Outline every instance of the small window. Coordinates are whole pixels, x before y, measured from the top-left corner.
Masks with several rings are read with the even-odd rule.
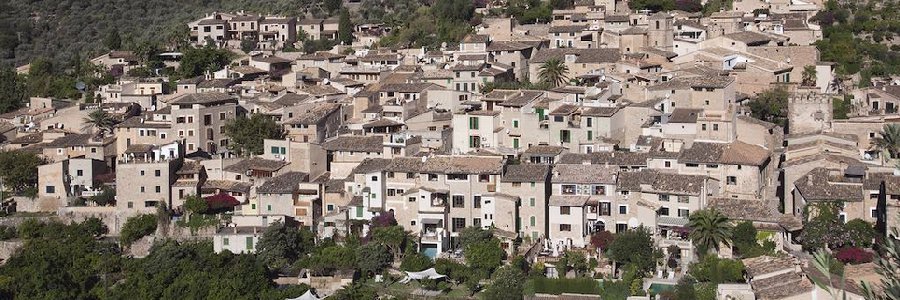
[[[161,175],[161,170],[155,170],[154,173],[155,173],[155,177],[160,177]]]
[[[571,213],[571,207],[565,206],[561,206],[560,209],[560,214],[563,215],[570,215]]]
[[[560,224],[559,226],[559,230],[563,232],[567,232],[571,231],[571,225],[569,224]]]
[[[45,189],[47,194],[54,194],[55,192],[55,186],[46,186]]]
[[[619,210],[619,214],[623,214],[623,215],[628,213],[628,207],[625,205],[619,205],[618,210]]]
[[[736,185],[736,176],[727,176],[726,179],[726,184],[729,185]]]
[[[227,238],[223,238],[223,244],[224,246],[228,246],[229,244],[229,238],[225,237]]]

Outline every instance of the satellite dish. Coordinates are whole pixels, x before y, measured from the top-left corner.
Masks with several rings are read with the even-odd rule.
[[[86,84],[83,82],[80,81],[75,84],[75,88],[82,92],[84,92],[86,88]]]

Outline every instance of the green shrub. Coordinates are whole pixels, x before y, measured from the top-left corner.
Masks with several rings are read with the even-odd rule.
[[[154,214],[142,214],[140,215],[129,218],[123,226],[120,233],[120,242],[125,246],[129,246],[135,241],[143,237],[154,233],[157,227],[157,220]]]
[[[564,293],[591,294],[594,295],[599,295],[601,291],[599,282],[590,278],[548,278],[540,277],[532,279],[532,285],[535,293],[553,294],[558,295]]]

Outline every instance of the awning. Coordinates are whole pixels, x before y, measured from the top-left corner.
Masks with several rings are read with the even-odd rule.
[[[304,294],[296,298],[289,298],[285,300],[320,300],[320,298],[319,298],[313,294],[311,290],[307,290]]]
[[[684,218],[665,216],[659,216],[657,219],[657,225],[666,226],[670,226],[683,227],[687,225],[689,221],[688,219]]]
[[[439,274],[434,268],[430,268],[419,272],[406,272],[407,275],[408,276],[400,281],[402,283],[407,283],[412,280],[431,279],[439,279],[447,276]]]
[[[424,224],[439,224],[443,221],[442,219],[430,218],[424,218],[420,221]]]

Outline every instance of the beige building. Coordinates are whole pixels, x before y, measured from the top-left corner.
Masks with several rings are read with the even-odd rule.
[[[174,122],[171,129],[177,138],[185,140],[187,153],[198,151],[205,151],[209,153],[218,153],[224,151],[228,144],[228,139],[225,135],[225,124],[230,120],[237,118],[239,111],[237,97],[221,93],[211,92],[207,93],[188,94],[177,97],[168,103],[171,108],[172,118]]]

